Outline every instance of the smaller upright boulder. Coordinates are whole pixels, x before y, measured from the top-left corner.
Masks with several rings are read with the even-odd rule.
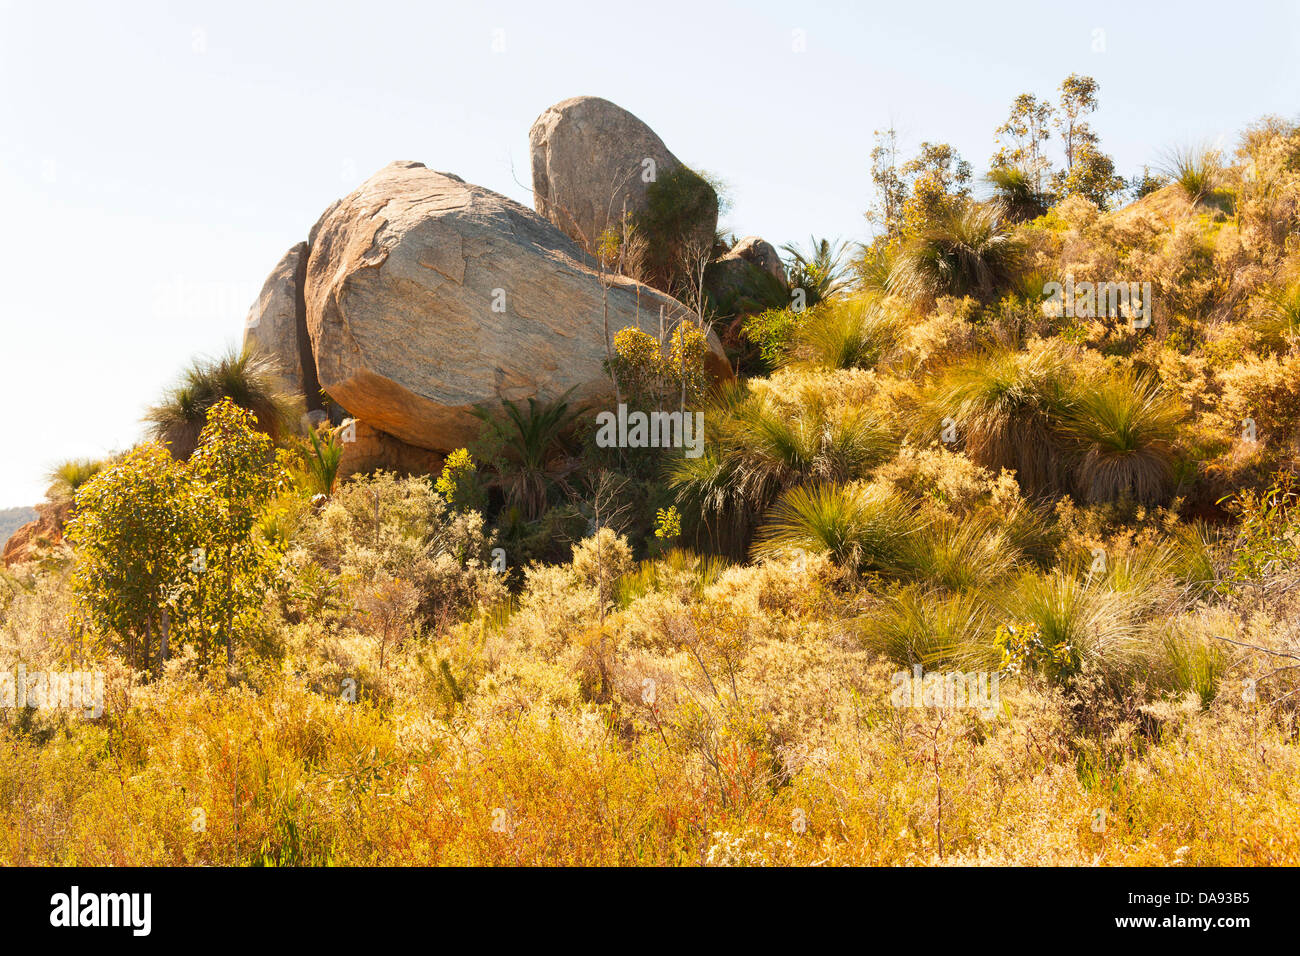
[[[619,106],[598,97],[580,96],[562,101],[542,112],[529,131],[535,209],[591,253],[607,230],[618,229],[625,212],[645,242],[640,278],[661,290],[674,293],[688,269],[683,264],[688,257],[711,255],[718,216],[718,196],[712,185],[681,162],[643,121]]]
[[[778,254],[771,244],[757,237],[746,237],[721,257],[709,264],[705,272],[705,285],[711,305],[716,315],[724,319],[739,317],[789,305],[789,291],[784,267]]]
[[[257,300],[251,308],[245,321],[244,348],[252,347],[274,360],[295,392],[303,397],[310,408],[319,407],[316,373],[307,339],[303,305],[303,291],[309,250],[307,242],[300,242],[287,251],[267,278]]]
[[[787,277],[784,265],[777,251],[771,244],[759,237],[749,236],[739,240],[727,254],[727,257],[736,257],[751,263],[766,272],[783,285],[787,284]]]

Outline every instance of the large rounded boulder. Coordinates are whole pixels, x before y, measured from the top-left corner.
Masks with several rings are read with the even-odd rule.
[[[481,423],[473,414],[474,407],[529,397],[552,399],[573,388],[578,398],[606,391],[606,316],[609,336],[630,325],[656,335],[663,324],[696,317],[676,299],[626,278],[600,275],[593,260],[546,219],[499,194],[413,162],[392,163],[327,211],[312,232],[305,278],[305,322],[320,386],[333,400],[368,425],[419,448],[443,451],[462,445],[477,436]],[[728,372],[721,344],[710,334],[710,364],[717,375]]]

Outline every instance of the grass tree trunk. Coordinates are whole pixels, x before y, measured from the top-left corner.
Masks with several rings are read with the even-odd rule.
[[[160,629],[159,668],[160,677],[162,669],[169,658],[169,641],[170,617],[168,609],[164,606],[161,610],[160,615]]]
[[[224,623],[227,663],[229,665],[233,665],[233,636],[232,632],[233,588],[233,555],[227,554],[226,567],[226,596],[225,619]]]

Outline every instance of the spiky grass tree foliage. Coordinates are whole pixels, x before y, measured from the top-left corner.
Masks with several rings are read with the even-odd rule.
[[[873,368],[897,342],[899,333],[897,324],[874,303],[863,298],[833,300],[810,310],[796,328],[792,347],[781,364],[799,367],[829,369]]]
[[[928,670],[944,667],[967,669],[991,669],[997,666],[1000,657],[991,640],[996,619],[992,607],[975,593],[942,593],[917,584],[887,593],[881,605],[860,622],[859,637],[865,647],[900,667],[909,668],[918,664]]]
[[[1150,675],[1160,660],[1160,645],[1148,634],[1141,617],[1141,604],[1130,590],[1110,588],[1103,577],[1088,577],[1071,568],[1058,568],[1046,573],[1029,572],[997,598],[1004,619],[1013,622],[1020,634],[1033,633],[1033,646],[1007,647],[1008,663],[1042,670],[1052,681],[1068,685],[1086,664],[1099,673],[1114,688]]]
[[[918,531],[919,521],[915,504],[886,489],[859,483],[845,485],[828,483],[812,487],[795,487],[783,494],[759,532],[754,550],[758,556],[799,550],[826,554],[841,566],[860,571],[874,571],[895,574],[904,569],[910,556],[909,539]]]
[[[1300,335],[1300,280],[1265,291],[1263,295],[1263,307],[1257,327],[1262,334],[1286,343]]]
[[[210,410],[226,398],[255,416],[258,427],[277,443],[294,432],[303,410],[303,401],[289,389],[273,359],[246,348],[238,351],[232,350],[215,359],[196,359],[182,374],[178,382],[164,396],[162,401],[148,410],[144,419],[151,438],[167,447],[176,459],[188,459],[195,449]]]
[[[1185,409],[1176,396],[1162,388],[1154,378],[1127,371],[1121,374],[1090,380],[1078,389],[1065,420],[1065,432],[1077,444],[1074,478],[1081,495],[1090,503],[1110,502],[1127,499],[1150,507],[1167,501],[1171,488],[1178,427],[1185,417]]]
[[[1101,584],[1124,599],[1135,614],[1165,618],[1174,615],[1192,600],[1197,591],[1194,567],[1188,567],[1188,563],[1196,559],[1193,540],[1183,537],[1175,537],[1144,544],[1107,560],[1103,572],[1095,569],[1096,559],[1075,564],[1067,561],[1066,565],[1082,570],[1086,565],[1091,583]]]
[[[1001,166],[991,170],[985,178],[993,191],[995,200],[1002,206],[1008,222],[1020,222],[1034,219],[1045,214],[1050,206],[1049,197],[1035,190],[1032,180],[1024,170],[1011,166]]]
[[[707,441],[704,454],[697,458],[673,458],[667,474],[689,523],[693,523],[697,543],[734,557],[744,557],[760,519],[783,492],[798,485],[850,481],[861,477],[891,454],[896,444],[886,429],[861,411],[834,416],[819,399],[789,407],[739,385],[723,388],[705,413]]]
[[[1020,501],[998,516],[1001,523],[1001,530],[1011,547],[1015,549],[1021,559],[1041,567],[1048,567],[1055,558],[1063,536],[1060,526],[1054,521],[1051,507],[1046,503],[1035,503]]]
[[[906,539],[900,562],[907,576],[954,591],[975,591],[998,583],[1010,577],[1021,565],[1022,556],[1010,530],[1002,525],[1003,515],[977,514],[960,517],[946,516],[930,522]]]
[[[1026,352],[999,350],[966,358],[944,370],[924,398],[913,440],[922,445],[951,437],[953,447],[963,450],[977,463],[995,472],[1005,468],[1014,472],[1024,493],[1033,496],[1059,494],[1068,490],[1067,450],[1059,423],[1069,403],[1069,360],[1065,352],[1043,346]]]
[[[1024,244],[1008,229],[1004,209],[997,203],[959,205],[945,211],[938,220],[923,227],[902,246],[890,284],[890,290],[924,306],[943,295],[970,296],[983,302],[992,301],[998,292],[1012,287],[1024,261]]]
[[[1161,171],[1177,184],[1191,202],[1202,202],[1212,197],[1224,180],[1225,172],[1221,153],[1213,147],[1205,144],[1176,146],[1170,149],[1163,154]]]
[[[46,493],[49,500],[57,502],[71,502],[79,489],[96,475],[106,466],[105,462],[87,458],[66,460],[48,473],[50,484]]]
[[[859,245],[860,256],[853,264],[852,270],[856,280],[856,287],[863,294],[870,297],[879,298],[889,293],[891,280],[896,264],[893,247],[882,239],[875,241],[869,245]]]

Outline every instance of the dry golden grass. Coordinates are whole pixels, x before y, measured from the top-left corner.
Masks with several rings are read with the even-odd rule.
[[[536,571],[517,612],[458,626],[439,638],[405,640],[377,672],[378,639],[357,635],[349,655],[316,636],[290,652],[281,669],[250,669],[240,687],[196,679],[178,661],[164,681],[130,688],[120,668],[110,677],[110,712],[98,721],[38,715],[3,729],[0,792],[0,862],[7,864],[984,864],[1272,865],[1300,863],[1300,759],[1290,726],[1235,698],[1231,680],[1208,711],[1197,700],[1121,701],[1081,726],[1076,702],[1038,681],[1004,680],[999,711],[902,709],[890,705],[891,670],[864,650],[850,625],[868,596],[847,588],[823,558],[731,568],[699,589],[686,573],[663,573],[656,587],[596,624],[593,587],[570,565]],[[338,694],[340,676],[365,671],[362,698],[352,704]],[[462,700],[449,694],[436,660],[445,662]]]

